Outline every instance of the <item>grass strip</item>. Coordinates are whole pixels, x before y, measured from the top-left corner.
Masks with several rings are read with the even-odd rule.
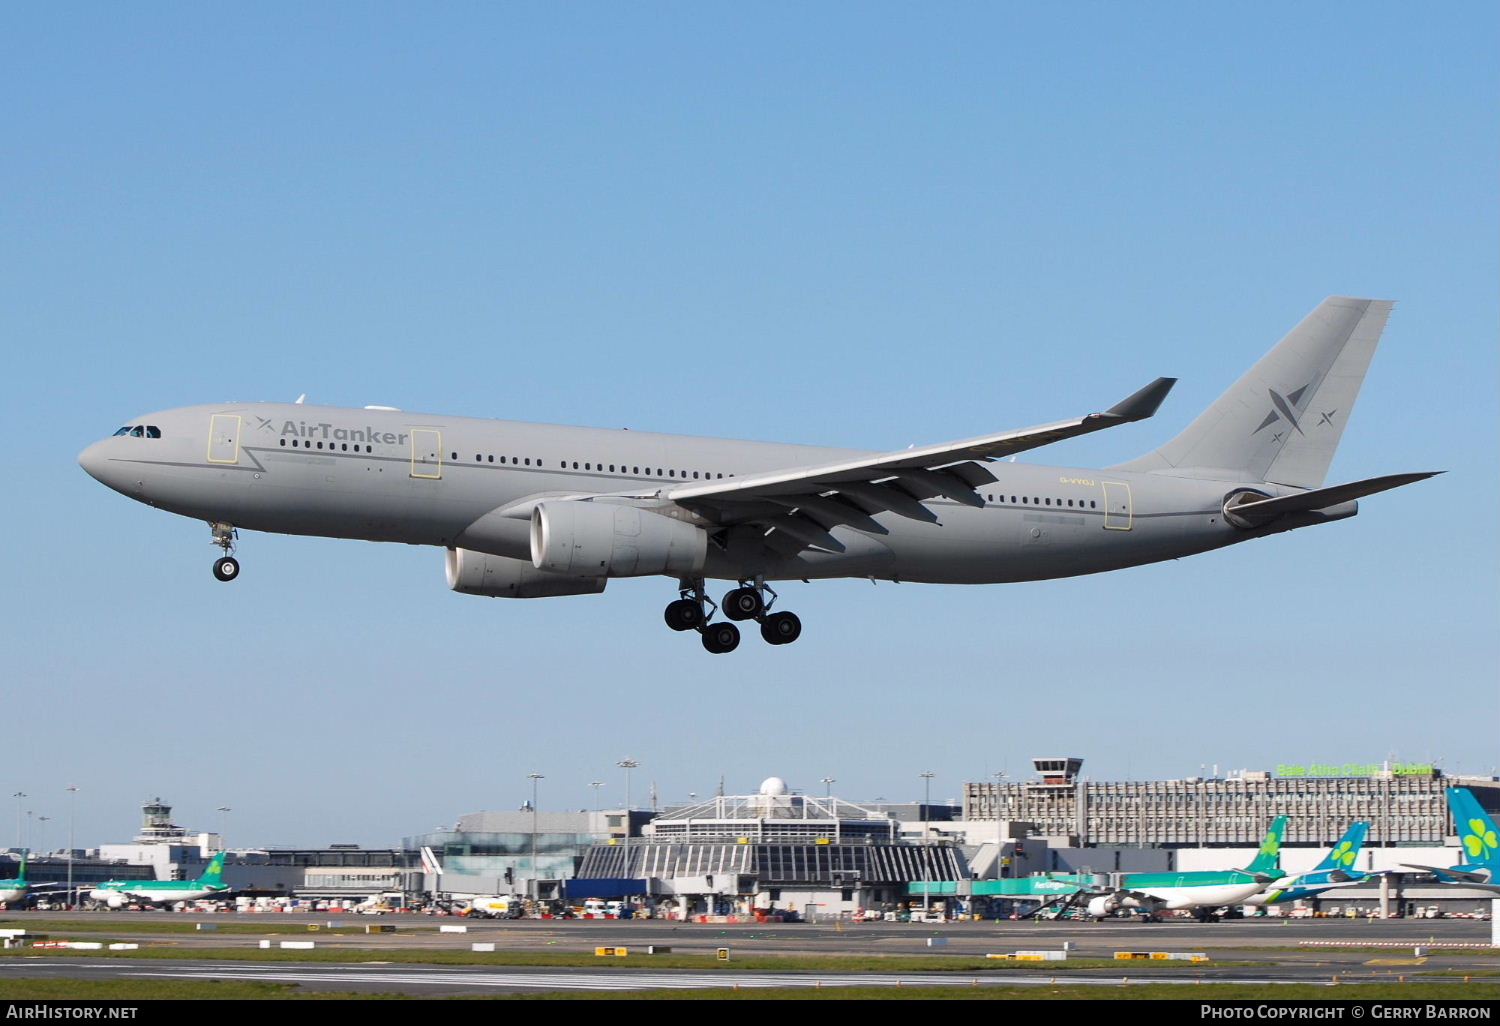
[[[1235,984],[1171,985],[1134,983],[1086,986],[1015,986],[764,988],[684,990],[600,991],[450,995],[439,1000],[712,1001],[821,1000],[840,1001],[863,1000],[1108,1001],[1139,1000],[1225,1001],[1230,1000],[1339,1002],[1343,1001],[1438,1000],[1447,1002],[1495,1000],[1500,991],[1495,985],[1426,983],[1337,985],[1291,984],[1268,986]],[[0,1001],[53,1000],[71,1001],[252,1000],[348,1001],[353,1000],[411,1000],[414,996],[396,992],[321,991],[302,988],[295,984],[260,981],[147,980],[82,980],[11,978],[0,980]],[[414,999],[435,1000],[425,995]]]

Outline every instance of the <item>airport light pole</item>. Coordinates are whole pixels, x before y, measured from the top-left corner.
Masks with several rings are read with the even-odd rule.
[[[825,784],[825,797],[831,799],[831,785],[836,782],[836,778],[829,777],[821,778],[821,782]]]
[[[626,796],[624,822],[625,829],[624,846],[624,858],[626,879],[629,879],[630,867],[631,806],[631,771],[639,766],[639,761],[628,757],[617,762],[617,766],[625,770],[626,784]]]
[[[931,875],[930,870],[931,864],[929,826],[930,783],[935,774],[930,771],[925,771],[918,775],[924,779],[924,788],[922,852],[924,877]],[[925,914],[930,908],[930,887],[931,881],[924,879],[923,898],[923,908]]]
[[[22,801],[29,796],[23,792],[18,791],[12,795],[17,801],[17,851],[24,850],[23,809]]]
[[[220,850],[227,849],[227,841],[225,836],[227,831],[227,814],[233,810],[229,807],[219,807],[215,810],[220,813],[221,826],[220,833]]]
[[[594,789],[594,797],[593,806],[595,814],[599,812],[599,788],[603,786],[605,782],[596,780],[590,782],[589,786]]]
[[[991,775],[995,778],[994,793],[995,798],[994,805],[995,815],[997,823],[996,839],[997,843],[995,878],[999,879],[1002,875],[1001,853],[1003,849],[1003,830],[1000,812],[1001,787],[1007,775],[1004,771],[997,771]]]
[[[73,891],[74,867],[75,852],[76,796],[79,789],[76,785],[71,784],[65,789],[69,794],[69,838],[67,864],[67,908],[72,909],[75,903]]]
[[[534,899],[539,900],[540,896],[539,876],[537,867],[538,849],[537,841],[538,821],[538,786],[539,780],[545,778],[539,773],[533,772],[527,775],[532,782],[532,825],[531,848],[532,890]]]

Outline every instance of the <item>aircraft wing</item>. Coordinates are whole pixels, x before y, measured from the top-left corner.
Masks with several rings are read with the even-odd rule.
[[[1065,439],[1151,417],[1177,379],[1159,378],[1104,412],[1029,428],[815,466],[799,467],[665,489],[659,496],[695,510],[720,524],[753,523],[765,526],[768,539],[778,534],[792,553],[808,547],[840,553],[845,547],[828,532],[844,524],[876,535],[889,532],[871,517],[889,511],[914,519],[937,523],[938,516],[924,504],[937,496],[978,508],[985,504],[975,489],[997,479],[981,464]]]

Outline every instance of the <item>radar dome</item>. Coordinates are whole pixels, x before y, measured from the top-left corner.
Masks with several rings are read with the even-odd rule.
[[[763,796],[785,796],[788,792],[788,788],[786,783],[782,778],[773,776],[766,779],[761,785],[758,793]]]

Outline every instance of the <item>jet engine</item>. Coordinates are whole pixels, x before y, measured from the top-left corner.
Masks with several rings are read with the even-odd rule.
[[[542,501],[533,510],[530,541],[533,565],[539,570],[562,574],[623,577],[659,574],[692,575],[703,568],[707,550],[707,534],[692,524],[627,504],[571,500]]]
[[[1110,895],[1101,895],[1090,899],[1087,904],[1086,909],[1089,915],[1095,918],[1103,918],[1124,907],[1115,894]]]
[[[120,909],[125,907],[129,902],[133,900],[130,896],[114,890],[95,889],[89,892],[89,897],[93,900],[106,905],[112,909]]]
[[[448,548],[444,562],[448,586],[458,593],[491,597],[532,598],[601,593],[606,585],[606,578],[554,573],[537,569],[523,560],[460,549]]]

